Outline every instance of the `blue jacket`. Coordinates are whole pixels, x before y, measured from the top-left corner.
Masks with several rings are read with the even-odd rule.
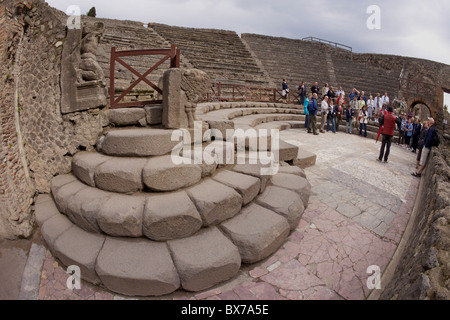
[[[304,102],[304,113],[305,115],[309,115],[308,107],[309,103],[309,99],[307,97]]]
[[[425,147],[431,150],[431,141],[433,134],[435,130],[435,126],[433,124],[428,130],[427,134],[424,141],[424,147]]]
[[[350,122],[353,116],[354,116],[354,112],[353,108],[347,108],[346,111],[346,121],[349,122]]]
[[[317,115],[318,107],[317,99],[313,97],[311,102],[310,102],[308,107],[309,109],[309,114],[314,116]]]
[[[288,89],[288,86],[286,82],[282,82],[282,90],[284,90]]]

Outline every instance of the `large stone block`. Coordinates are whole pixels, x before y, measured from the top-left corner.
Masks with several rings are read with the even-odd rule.
[[[314,166],[316,162],[317,155],[314,154],[305,150],[299,149],[299,152],[297,158],[293,160],[293,165],[300,167],[300,168],[305,169],[309,167]]]
[[[146,119],[146,111],[142,108],[125,108],[121,109],[111,109],[109,112],[109,121],[114,124],[118,126],[123,126],[138,125],[142,119]]]
[[[180,280],[166,244],[153,242],[145,239],[115,239],[107,237],[103,247],[97,259],[96,271],[105,287],[114,292],[126,295],[135,296],[158,296],[168,294],[178,289],[180,285]]]
[[[108,199],[101,207],[97,216],[97,221],[99,226],[102,231],[109,235],[119,237],[140,237],[143,235],[142,230],[142,225],[145,200],[145,196],[135,196],[117,195]]]
[[[96,259],[103,245],[106,236],[86,232],[75,225],[61,234],[55,242],[54,247],[56,257],[66,266],[76,265],[76,266],[80,267],[81,275],[82,279],[96,284],[100,282],[95,270]]]
[[[278,249],[286,240],[289,234],[289,225],[287,220],[278,214],[272,211],[255,204],[251,204],[243,209],[241,213],[235,217],[221,224],[221,228],[238,248],[243,262],[246,263],[254,263],[267,257]]]
[[[182,70],[178,68],[171,68],[164,73],[163,78],[163,85],[164,89],[163,94],[163,107],[162,122],[165,128],[169,129],[188,128],[188,118],[185,110],[185,106],[188,100],[183,96],[181,88],[182,74]]]
[[[54,254],[54,244],[57,238],[64,232],[73,226],[73,225],[67,217],[61,214],[57,214],[45,222],[44,223],[41,228],[41,233],[50,251]]]
[[[144,167],[142,175],[145,186],[154,191],[173,191],[193,185],[200,181],[202,174],[202,170],[200,166],[195,164],[189,159],[185,159],[192,163],[186,164],[182,163],[183,158],[175,156],[163,156],[161,157],[156,157],[149,160]]]
[[[71,213],[68,209],[71,198],[79,192],[84,189],[91,188],[77,180],[73,181],[73,182],[66,184],[59,188],[54,191],[52,191],[56,206],[60,212],[66,214],[70,217],[70,213]]]
[[[195,204],[202,218],[204,227],[217,224],[230,218],[237,214],[240,210],[242,206],[242,197],[233,189],[211,179],[207,178],[197,185],[186,190],[188,194]]]
[[[259,193],[261,187],[261,183],[259,179],[255,177],[227,170],[223,170],[214,175],[213,179],[234,189],[242,196],[243,201],[243,205],[246,205],[254,199]]]
[[[241,173],[259,178],[261,182],[261,188],[260,193],[264,192],[264,191],[269,180],[271,176],[269,175],[264,175],[263,173],[263,169],[267,169],[268,165],[256,164],[251,164],[247,163],[249,164],[238,164],[233,167],[233,171]]]
[[[123,129],[109,132],[104,138],[102,144],[102,153],[109,155],[136,157],[158,156],[170,153],[172,149],[180,142],[171,140],[173,130],[151,129]]]
[[[144,235],[153,240],[162,241],[187,237],[192,235],[202,227],[202,220],[195,206],[184,190],[176,193],[171,193],[151,196],[147,198],[144,212],[143,225],[143,231]]]
[[[188,291],[198,291],[206,289],[231,278],[239,271],[241,263],[241,259],[238,248],[215,227],[212,227],[201,231],[192,237],[183,239],[167,241],[172,253],[174,261],[180,277],[182,288]]]
[[[280,173],[281,174],[274,175],[271,179],[272,184],[279,187],[295,191],[299,194],[303,202],[305,208],[307,208],[310,196],[311,190],[311,186],[307,179],[299,176],[290,174]]]
[[[97,167],[95,171],[94,180],[95,178],[96,187],[108,191],[122,193],[132,193],[143,189],[142,172],[144,166],[147,161],[146,159],[132,158],[111,158]]]
[[[302,200],[298,194],[290,190],[273,186],[270,186],[266,188],[265,192],[258,197],[257,202],[260,205],[278,213],[285,217],[289,223],[291,230],[293,230],[297,227],[304,212],[305,208]]]
[[[147,106],[144,108],[146,115],[146,121],[148,125],[157,125],[162,124],[162,118],[163,110],[162,106],[158,105],[154,106]]]
[[[40,227],[48,220],[54,216],[60,214],[51,196],[44,194],[40,194],[36,200],[35,207],[35,213],[36,221]]]
[[[97,167],[111,158],[96,152],[80,152],[75,154],[72,160],[72,171],[75,176],[80,180],[92,187],[95,187],[95,183],[94,176],[96,167]]]

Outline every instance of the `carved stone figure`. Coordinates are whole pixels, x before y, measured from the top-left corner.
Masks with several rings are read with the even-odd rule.
[[[96,53],[98,46],[99,41],[103,33],[105,28],[103,23],[98,22],[93,24],[84,24],[80,51],[81,55],[80,70],[80,76],[77,82],[81,83],[84,81],[100,81],[104,82],[104,73],[101,67],[98,63],[96,59]]]

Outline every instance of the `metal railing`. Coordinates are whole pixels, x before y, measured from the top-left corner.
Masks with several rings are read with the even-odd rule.
[[[275,88],[249,86],[243,83],[238,83],[231,81],[214,81],[211,85],[210,89],[203,101],[206,102],[220,101],[224,102],[243,101],[266,102],[282,102],[282,91]],[[300,103],[300,97],[299,93],[292,90],[287,96],[287,103]]]
[[[110,74],[110,105],[111,109],[124,108],[138,106],[142,106],[150,104],[158,104],[162,103],[162,100],[158,100],[136,101],[123,103],[119,102],[136,87],[142,81],[162,95],[163,91],[146,77],[170,58],[170,68],[179,68],[180,62],[180,49],[177,49],[175,45],[172,45],[170,49],[156,49],[140,50],[116,51],[115,47],[111,47]],[[122,92],[118,98],[115,97],[115,66],[116,62],[121,64],[138,78],[127,89]],[[132,67],[120,58],[126,57],[143,56],[145,55],[160,55],[164,56],[160,60],[144,73],[142,74],[137,71]]]

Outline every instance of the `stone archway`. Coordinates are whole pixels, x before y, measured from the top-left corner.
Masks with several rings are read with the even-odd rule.
[[[407,100],[408,110],[409,111],[412,107],[413,111],[415,107],[419,105],[422,105],[428,108],[431,117],[435,118],[436,120],[438,115],[438,111],[436,108],[435,103],[431,100],[424,97],[417,96]]]

